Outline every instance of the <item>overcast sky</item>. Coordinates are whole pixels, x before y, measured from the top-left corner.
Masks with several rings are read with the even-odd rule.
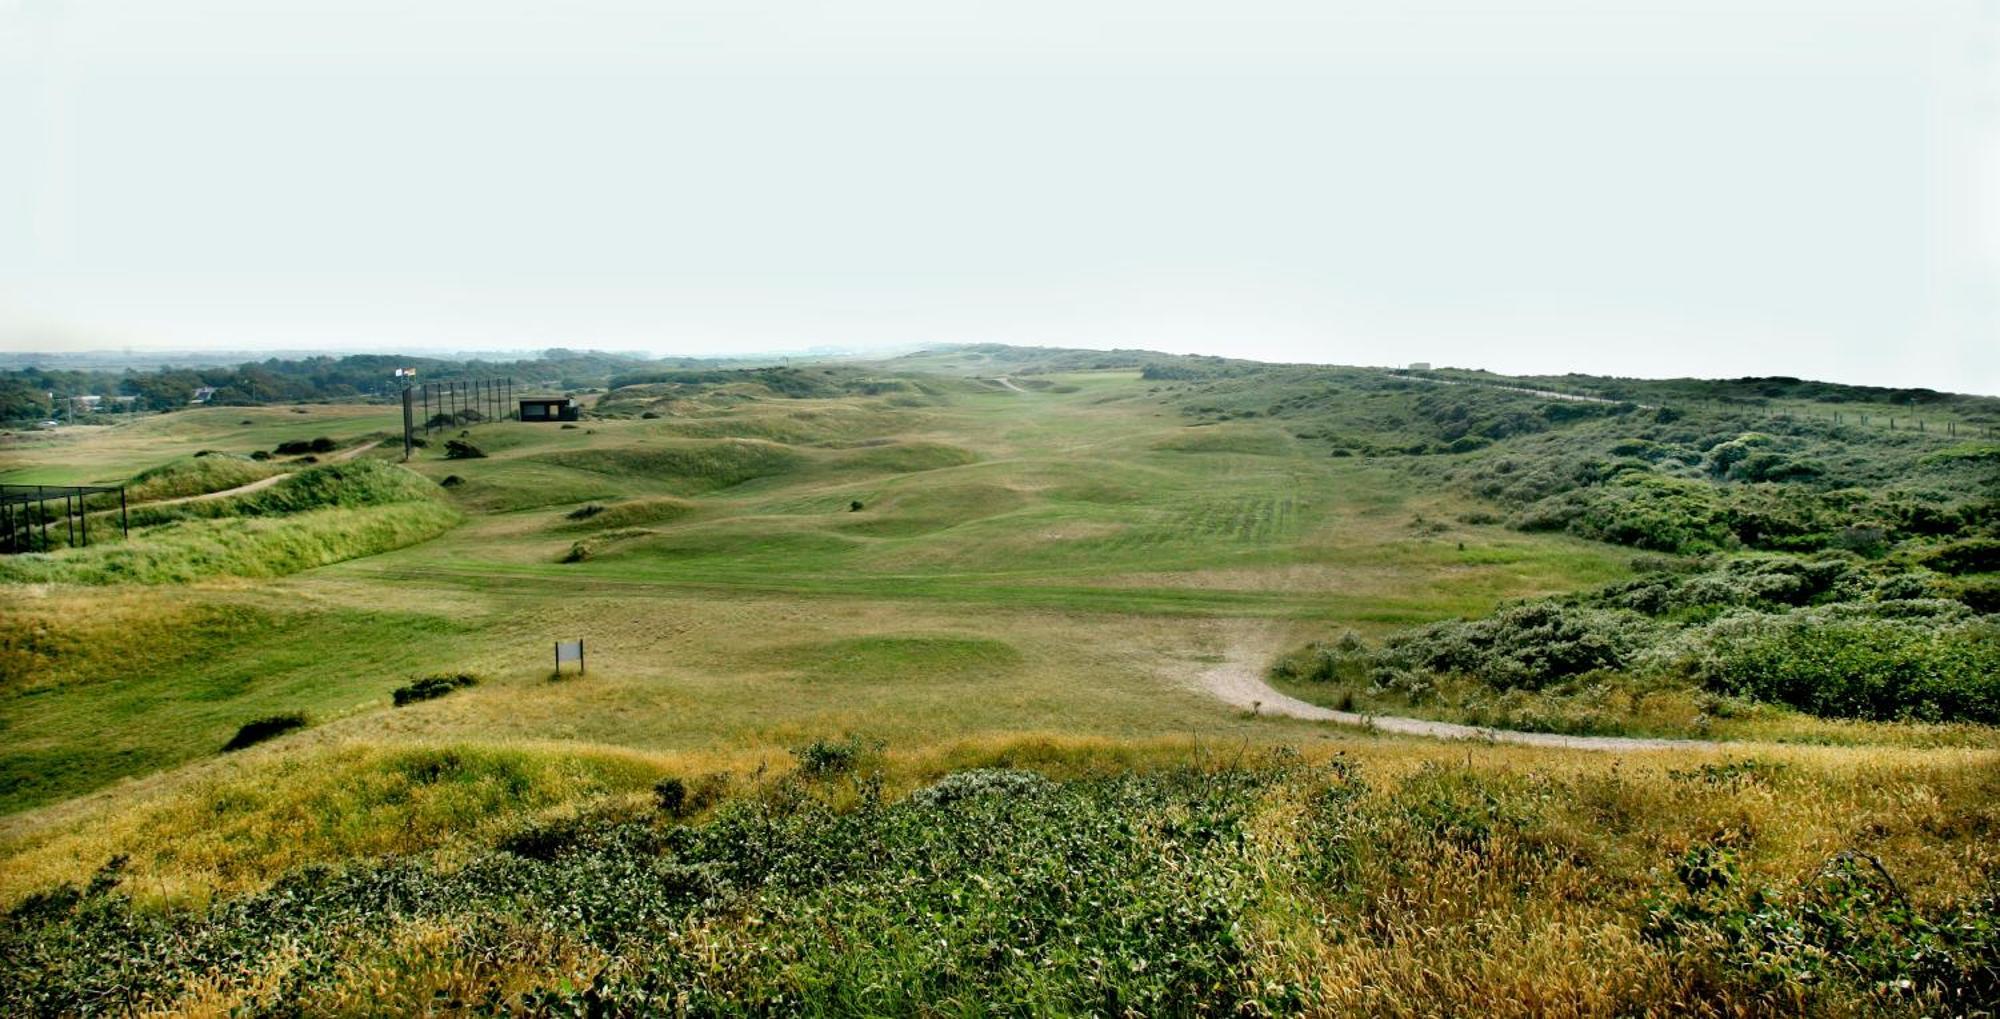
[[[1662,375],[1778,374],[2000,393],[2000,0],[1492,0],[841,1],[0,0],[0,349],[585,347],[687,353],[953,341],[1144,347],[1289,360]]]

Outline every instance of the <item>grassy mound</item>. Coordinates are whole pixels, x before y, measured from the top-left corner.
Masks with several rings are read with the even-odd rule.
[[[603,505],[596,511],[579,515],[580,511],[571,511],[555,529],[565,531],[597,531],[636,527],[670,522],[684,518],[697,511],[698,505],[688,500],[669,497],[658,497],[631,500]]]
[[[1010,512],[1028,504],[1028,495],[1007,486],[986,483],[961,481],[947,484],[915,482],[887,497],[864,505],[864,510],[840,521],[841,530],[883,537],[901,537],[932,533],[972,521]]]
[[[142,472],[133,478],[126,491],[128,501],[134,504],[203,494],[230,489],[280,473],[284,469],[277,465],[234,456],[212,454],[205,456],[180,458]]]
[[[204,518],[277,516],[334,508],[359,508],[438,499],[436,486],[422,476],[394,464],[370,460],[316,466],[303,470],[268,488],[242,496],[133,509],[131,516],[133,526],[149,526],[172,521]]]
[[[880,471],[894,473],[912,473],[966,465],[977,461],[977,457],[969,451],[953,445],[929,442],[900,442],[861,448],[844,453],[837,462],[843,468],[851,470]]]
[[[435,537],[460,521],[459,513],[432,500],[389,505],[316,510],[283,517],[181,521],[149,529],[130,541],[46,554],[15,555],[0,559],[0,582],[107,584],[128,583],[182,583],[218,574],[248,577],[273,577],[398,548]]]
[[[621,477],[635,476],[675,483],[685,492],[694,493],[724,489],[757,478],[782,474],[798,469],[805,460],[796,450],[776,443],[742,439],[713,440],[670,440],[627,446],[549,452],[533,456],[535,460],[568,468]]]

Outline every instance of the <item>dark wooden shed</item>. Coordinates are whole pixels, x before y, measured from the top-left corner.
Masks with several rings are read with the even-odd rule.
[[[525,422],[548,421],[578,421],[580,417],[580,408],[574,398],[564,397],[547,397],[543,398],[523,398],[519,400],[519,420]]]

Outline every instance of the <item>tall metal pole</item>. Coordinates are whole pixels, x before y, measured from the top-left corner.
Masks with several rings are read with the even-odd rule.
[[[413,432],[414,420],[413,394],[410,386],[405,385],[402,391],[403,430],[404,436],[404,462],[410,460],[413,454]]]

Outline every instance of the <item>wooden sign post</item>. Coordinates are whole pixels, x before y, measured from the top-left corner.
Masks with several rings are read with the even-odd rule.
[[[581,638],[573,641],[559,641],[555,643],[555,660],[556,674],[560,676],[564,663],[574,661],[578,666],[578,675],[584,674],[585,670],[584,645]]]

